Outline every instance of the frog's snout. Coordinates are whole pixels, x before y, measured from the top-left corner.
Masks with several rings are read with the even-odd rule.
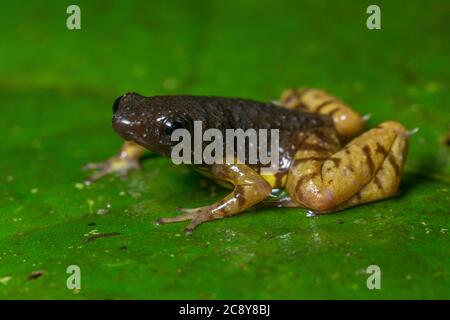
[[[115,113],[117,112],[119,107],[120,101],[121,100],[123,96],[118,96],[120,97],[116,98],[115,102],[114,100],[112,111],[113,109],[113,114],[117,114]]]
[[[124,139],[130,140],[133,136],[135,123],[129,118],[128,113],[121,104],[122,99],[125,95],[117,97],[112,106],[113,116],[113,127],[117,133],[119,133]]]
[[[136,102],[137,95],[130,92],[115,99],[112,106],[113,115],[112,122],[113,128],[120,136],[126,140],[130,140],[138,142],[144,142],[147,135],[145,116],[143,116],[144,112],[139,110],[139,101]]]
[[[114,115],[118,112],[122,104],[123,105],[130,105],[130,102],[136,101],[138,99],[143,97],[138,94],[133,92],[128,92],[116,98],[114,102],[113,101],[112,110]]]
[[[132,122],[125,118],[114,116],[113,119],[113,127],[116,132],[126,140],[131,140],[134,135],[133,130]]]

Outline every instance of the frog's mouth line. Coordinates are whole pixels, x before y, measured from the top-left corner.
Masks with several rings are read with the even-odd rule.
[[[113,116],[112,120],[112,124],[113,128],[123,139],[128,140],[135,140],[137,137],[135,133],[131,130],[132,126],[132,122],[127,119],[121,118],[122,117]]]
[[[127,141],[131,141],[143,146],[145,146],[146,143],[133,132],[128,130],[124,131],[120,131],[116,130],[116,131],[120,137]]]

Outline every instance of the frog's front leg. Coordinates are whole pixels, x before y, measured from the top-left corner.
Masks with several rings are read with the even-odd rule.
[[[99,163],[90,163],[86,164],[83,168],[85,170],[96,170],[96,172],[86,179],[86,183],[90,183],[99,179],[102,177],[111,173],[116,173],[122,176],[127,176],[130,171],[140,168],[140,159],[145,150],[144,148],[137,144],[130,141],[126,141],[123,145],[118,153],[118,154],[103,162]]]
[[[156,222],[162,224],[190,220],[192,221],[184,231],[190,233],[201,223],[234,215],[244,211],[267,198],[271,193],[271,186],[256,172],[245,164],[216,164],[211,166],[211,173],[214,178],[232,183],[234,186],[234,191],[220,201],[211,205],[194,209],[181,209],[184,214],[174,217],[160,219]]]
[[[383,199],[395,195],[399,185],[402,170],[406,157],[408,140],[410,133],[400,124],[396,122],[385,122],[376,128],[372,129],[353,140],[342,149],[336,152],[328,149],[321,142],[319,137],[313,135],[307,139],[303,147],[296,153],[294,163],[290,169],[287,182],[287,189],[294,199],[302,205],[318,213],[324,213],[339,210],[356,205]]]

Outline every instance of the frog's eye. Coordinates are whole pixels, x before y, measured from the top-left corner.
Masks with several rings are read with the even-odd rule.
[[[185,127],[184,126],[180,121],[169,119],[165,119],[164,123],[164,131],[165,135],[170,136],[171,136],[173,132],[177,129],[181,129]]]

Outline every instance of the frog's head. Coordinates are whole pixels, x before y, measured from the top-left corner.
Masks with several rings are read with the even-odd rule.
[[[193,122],[189,114],[189,108],[178,96],[165,96],[145,97],[135,93],[128,93],[116,99],[113,105],[113,128],[126,140],[133,141],[142,146],[152,151],[169,157],[171,152],[171,147],[178,142],[171,142],[171,136],[174,130],[184,128],[191,132]]]

